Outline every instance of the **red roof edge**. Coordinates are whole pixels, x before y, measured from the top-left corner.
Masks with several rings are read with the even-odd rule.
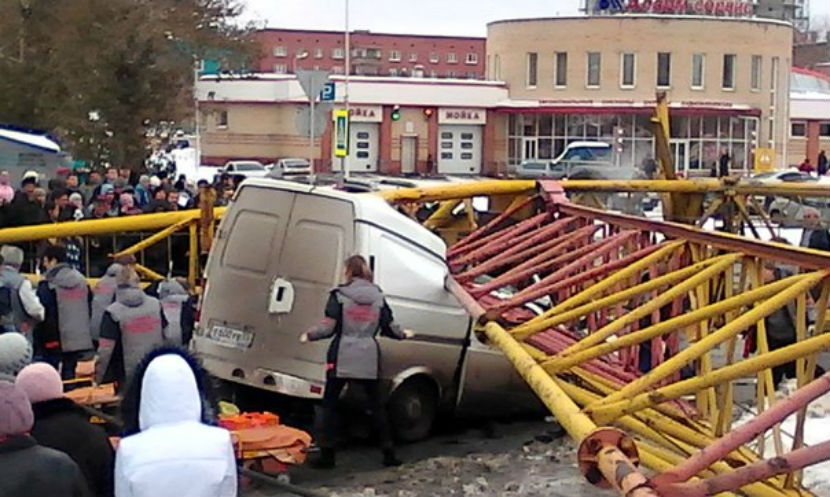
[[[816,77],[823,80],[830,81],[830,76],[824,73],[817,71],[805,68],[797,67],[793,66],[790,70],[794,73],[802,74]]]

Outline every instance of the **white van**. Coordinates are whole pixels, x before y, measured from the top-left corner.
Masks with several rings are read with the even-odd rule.
[[[295,397],[321,399],[325,383],[325,359],[328,342],[301,344],[298,336],[321,318],[330,289],[341,282],[344,259],[356,253],[367,258],[400,326],[418,331],[416,338],[403,342],[379,338],[382,353],[381,376],[390,389],[390,416],[399,438],[410,441],[427,436],[437,412],[502,414],[538,407],[537,400],[500,351],[481,342],[472,331],[470,316],[446,289],[445,242],[374,195],[349,193],[330,188],[269,179],[248,179],[241,186],[220,225],[207,265],[207,282],[203,298],[200,323],[194,338],[194,347],[209,372],[221,379]]]

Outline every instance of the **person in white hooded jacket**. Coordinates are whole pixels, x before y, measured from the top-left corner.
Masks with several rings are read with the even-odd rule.
[[[115,467],[115,497],[235,497],[237,493],[237,473],[235,457],[229,431],[212,425],[214,409],[210,397],[208,379],[197,363],[184,350],[168,347],[152,351],[138,368],[122,405],[126,432],[117,449]]]

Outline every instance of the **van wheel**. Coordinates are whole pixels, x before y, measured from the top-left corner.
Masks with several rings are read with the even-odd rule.
[[[417,378],[406,381],[393,392],[388,404],[390,419],[396,438],[401,441],[412,442],[424,439],[429,435],[436,416],[438,400],[436,388],[426,380]]]

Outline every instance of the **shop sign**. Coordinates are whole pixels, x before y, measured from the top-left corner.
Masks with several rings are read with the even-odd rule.
[[[754,6],[752,2],[737,0],[599,0],[598,4],[599,10],[607,12],[636,13],[701,15],[722,16],[732,16],[737,17],[750,16],[754,15]]]
[[[763,172],[772,170],[773,168],[774,155],[775,151],[769,148],[755,148],[754,153],[754,172]]]
[[[349,107],[349,116],[351,122],[373,122],[378,123],[382,121],[383,117],[382,106],[378,105],[355,105]]]
[[[486,124],[486,109],[464,108],[439,108],[438,124],[476,124],[481,125]]]

